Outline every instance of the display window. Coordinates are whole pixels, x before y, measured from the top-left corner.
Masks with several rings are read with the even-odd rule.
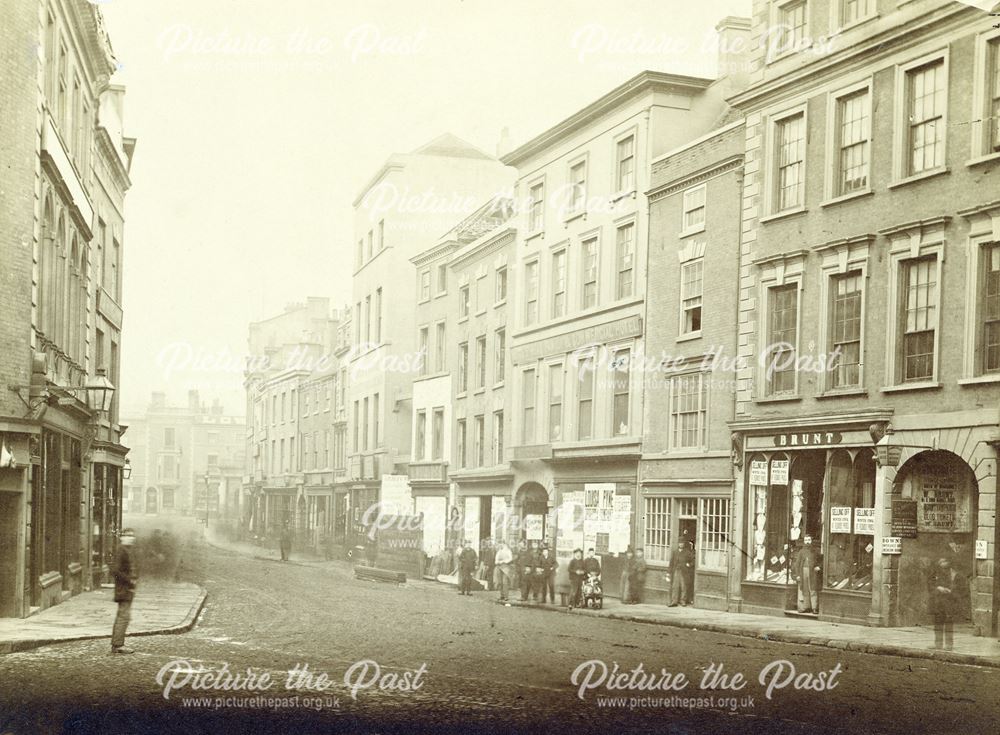
[[[875,497],[875,465],[870,450],[851,451],[841,450],[831,454],[828,478],[829,497],[828,524],[823,585],[828,589],[849,591],[870,592],[872,587],[872,573],[875,527],[874,505]]]

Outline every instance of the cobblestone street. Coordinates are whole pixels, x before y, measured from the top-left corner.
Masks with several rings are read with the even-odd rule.
[[[198,625],[188,634],[132,638],[135,656],[110,656],[106,640],[61,644],[0,657],[0,731],[17,735],[27,732],[136,732],[152,726],[187,732],[270,732],[369,731],[388,732],[489,730],[603,732],[781,732],[786,733],[859,732],[944,733],[989,731],[1000,716],[995,696],[998,670],[763,641],[689,630],[499,606],[488,592],[465,598],[442,586],[401,586],[355,581],[346,565],[320,568],[249,558],[207,546],[194,530],[186,541],[180,577],[207,587],[209,597]],[[646,672],[684,673],[691,682],[682,692],[591,689],[581,701],[571,680],[575,668],[594,659],[628,673],[641,663]],[[197,691],[177,678],[168,700],[156,676],[178,659],[207,668],[270,673],[274,683],[268,691]],[[820,692],[779,688],[769,701],[756,677],[766,665],[781,658],[793,662],[797,673],[841,670],[834,689]],[[354,700],[343,678],[355,663],[366,660],[378,662],[382,675],[425,669],[418,689],[405,692],[360,687]],[[729,673],[742,672],[750,682],[739,692],[699,690],[702,668],[715,662]],[[322,694],[285,690],[286,672],[305,664],[313,674],[327,673],[334,685]],[[374,664],[364,671],[354,668],[352,684],[373,681]],[[664,706],[661,701],[674,695],[693,701]],[[735,698],[735,708],[719,700]]]

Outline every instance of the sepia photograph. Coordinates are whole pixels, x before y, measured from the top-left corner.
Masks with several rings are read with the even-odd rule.
[[[996,0],[708,0],[704,2],[404,0],[0,0],[0,735],[651,733],[678,735],[959,735],[1000,732],[1000,529],[996,518],[1000,448],[1000,2]]]

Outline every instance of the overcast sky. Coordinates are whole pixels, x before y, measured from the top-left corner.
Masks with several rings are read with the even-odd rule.
[[[514,145],[533,137],[643,69],[715,76],[716,53],[704,46],[718,20],[727,15],[749,15],[751,0],[705,0],[701,2],[503,2],[436,0],[351,3],[322,0],[286,2],[207,0],[105,0],[101,6],[120,68],[115,81],[126,85],[125,134],[138,138],[126,207],[122,405],[126,413],[143,409],[152,390],[165,390],[172,401],[181,402],[189,388],[199,388],[205,400],[218,396],[230,411],[243,413],[240,361],[246,350],[247,324],[310,295],[328,296],[337,304],[349,303],[353,199],[390,153],[412,150],[447,130],[494,154],[502,127],[508,126]]]

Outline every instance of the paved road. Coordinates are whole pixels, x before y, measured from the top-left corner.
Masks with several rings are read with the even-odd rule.
[[[208,588],[210,597],[198,626],[187,635],[134,638],[135,656],[110,656],[106,640],[66,644],[0,657],[0,735],[59,731],[89,733],[157,731],[210,732],[471,732],[858,733],[990,733],[1000,730],[999,670],[921,660],[884,657],[565,614],[499,606],[485,593],[471,599],[428,585],[400,587],[353,580],[347,568],[323,569],[256,560],[211,548],[193,536],[187,539],[180,577]],[[619,691],[597,686],[580,699],[570,677],[587,661],[599,661],[628,673],[641,664],[646,672],[684,674],[691,681],[683,691]],[[762,669],[778,659],[792,662],[798,675],[840,670],[828,691],[777,689],[769,700],[756,678]],[[195,690],[179,660],[200,667],[272,676],[271,688],[261,691]],[[700,690],[701,668],[714,663],[751,680],[738,692]],[[310,674],[326,673],[334,683],[322,694],[284,689],[289,670],[306,663]],[[156,677],[166,668],[177,686],[166,700]],[[343,679],[350,670],[354,684],[372,684],[351,694]],[[595,686],[602,664],[593,664]],[[420,686],[397,691],[406,682]],[[380,690],[375,674],[389,688]]]

